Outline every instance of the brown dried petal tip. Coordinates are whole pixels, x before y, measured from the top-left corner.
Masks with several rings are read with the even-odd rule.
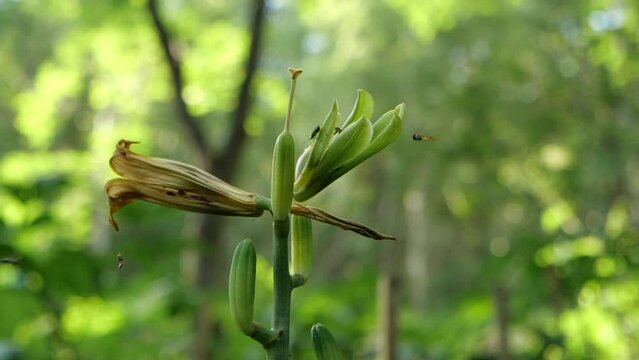
[[[321,209],[315,207],[302,205],[302,203],[294,202],[291,209],[292,214],[298,215],[310,218],[314,220],[342,228],[342,229],[352,231],[369,238],[377,240],[397,240],[394,236],[382,234],[367,226],[354,221],[353,220],[341,218],[331,214]]]

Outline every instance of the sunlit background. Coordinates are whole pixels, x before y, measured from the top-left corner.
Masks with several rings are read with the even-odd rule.
[[[244,141],[235,148],[230,181],[238,187],[268,195],[272,145],[282,125],[287,103],[289,65],[305,69],[299,80],[292,129],[300,153],[336,98],[345,118],[360,87],[375,96],[376,116],[404,101],[408,110],[402,135],[394,144],[308,202],[399,237],[398,243],[375,241],[317,223],[313,271],[309,284],[294,291],[292,309],[292,359],[313,359],[309,330],[318,321],[330,328],[345,359],[388,359],[388,349],[399,359],[639,359],[639,21],[639,2],[628,0],[352,0],[268,0],[265,6],[257,68],[252,78]],[[204,155],[175,106],[176,85],[146,0],[0,0],[0,256],[7,262],[0,264],[0,359],[264,359],[262,348],[235,328],[228,311],[227,278],[232,249],[241,239],[252,237],[258,248],[256,318],[270,323],[271,289],[270,219],[214,219],[138,202],[116,214],[121,230],[117,233],[109,226],[104,182],[114,176],[107,163],[119,138],[139,141],[136,152],[184,161],[207,169],[212,155],[214,175],[228,144],[252,37],[256,1],[158,0],[157,10],[184,81],[177,90],[210,153]],[[219,241],[203,238],[207,223],[220,232]],[[434,136],[436,141],[412,141],[413,132]],[[121,252],[127,264],[119,270],[116,259]],[[204,256],[210,259],[205,269],[197,266]]]

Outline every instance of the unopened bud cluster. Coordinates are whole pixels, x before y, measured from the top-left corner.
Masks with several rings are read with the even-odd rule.
[[[359,90],[357,100],[351,113],[341,127],[337,127],[340,115],[335,101],[312,143],[302,154],[297,161],[297,176],[294,187],[294,198],[298,201],[308,200],[343,175],[390,144],[400,135],[402,119],[404,115],[405,105],[401,104],[384,114],[375,122],[371,123],[374,102],[372,96],[364,90]]]

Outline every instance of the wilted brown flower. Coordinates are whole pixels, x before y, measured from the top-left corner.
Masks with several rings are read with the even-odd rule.
[[[256,194],[247,192],[237,188],[202,170],[184,163],[172,160],[145,156],[130,151],[130,145],[137,142],[125,140],[120,140],[117,145],[113,156],[110,160],[110,166],[117,174],[123,177],[109,180],[105,185],[110,207],[110,222],[117,231],[118,227],[112,215],[121,208],[134,200],[142,200],[188,211],[221,215],[258,217],[262,215],[263,209],[258,207],[256,203]]]
[[[270,200],[257,194],[241,190],[194,166],[173,160],[146,156],[130,151],[130,145],[137,142],[120,140],[110,161],[111,168],[122,177],[109,180],[105,185],[110,207],[110,223],[118,231],[118,225],[112,215],[126,205],[135,200],[145,201],[192,212],[233,216],[260,217],[266,209],[270,211]],[[290,213],[302,216],[347,230],[355,232],[363,236],[378,240],[396,238],[381,233],[360,223],[347,219],[341,218],[315,207],[303,205],[294,201]]]

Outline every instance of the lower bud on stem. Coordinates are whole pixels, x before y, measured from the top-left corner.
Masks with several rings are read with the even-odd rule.
[[[291,215],[291,271],[293,275],[298,274],[301,278],[301,282],[298,286],[306,282],[311,271],[313,250],[312,220],[306,217],[294,215]]]
[[[320,324],[314,324],[311,330],[311,336],[316,357],[319,360],[339,360],[342,358],[340,354],[335,341],[331,333],[324,325]]]
[[[255,290],[256,258],[255,248],[250,239],[245,239],[236,247],[232,262],[229,280],[229,297],[232,316],[239,328],[248,336],[252,336],[255,331],[255,327],[253,323],[254,298]]]

